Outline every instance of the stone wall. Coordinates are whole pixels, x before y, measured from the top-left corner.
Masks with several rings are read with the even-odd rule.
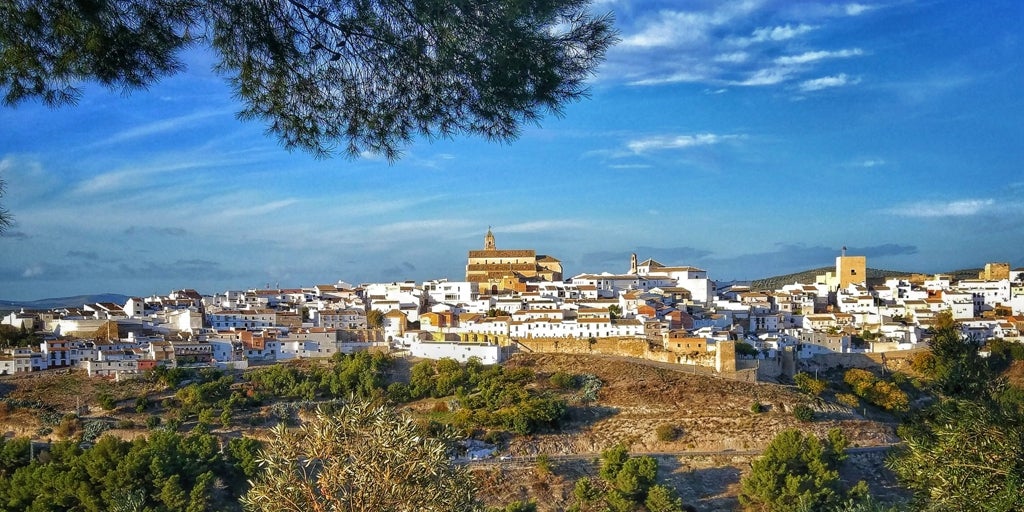
[[[614,355],[637,358],[660,362],[678,364],[692,364],[711,367],[715,367],[715,357],[713,353],[706,353],[697,355],[679,353],[664,349],[661,345],[647,340],[630,337],[609,337],[590,340],[578,338],[524,338],[518,340],[518,349],[523,352]]]
[[[922,352],[927,352],[929,348],[918,348],[910,350],[866,353],[840,354],[820,354],[799,362],[799,371],[834,368],[836,367],[847,368],[878,369],[883,368],[889,371],[900,371],[910,366],[912,359]]]

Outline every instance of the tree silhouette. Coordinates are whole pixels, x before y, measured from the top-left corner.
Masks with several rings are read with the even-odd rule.
[[[216,70],[227,79],[244,105],[239,117],[262,120],[287,148],[300,148],[324,157],[339,150],[353,157],[367,150],[394,159],[413,136],[447,137],[466,132],[499,141],[515,139],[523,122],[537,122],[544,113],[560,113],[564,104],[586,95],[586,81],[616,38],[609,16],[592,16],[588,11],[590,0],[491,0],[486,2],[441,0],[287,0],[254,2],[249,0],[16,0],[0,3],[0,94],[7,106],[34,99],[55,107],[76,102],[81,94],[80,84],[89,80],[126,91],[147,87],[160,78],[183,70],[182,50],[204,44],[217,54]]]

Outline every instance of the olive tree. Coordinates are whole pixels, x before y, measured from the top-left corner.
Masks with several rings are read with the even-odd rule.
[[[480,510],[475,495],[475,485],[465,467],[453,464],[450,454],[450,439],[425,437],[409,418],[388,407],[360,400],[347,403],[329,415],[319,410],[313,419],[292,430],[282,425],[276,426],[257,460],[262,469],[241,501],[248,511],[268,511],[315,512],[333,510],[366,511],[467,511]]]

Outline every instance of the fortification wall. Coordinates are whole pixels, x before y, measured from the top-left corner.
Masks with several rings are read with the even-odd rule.
[[[712,367],[716,365],[714,353],[680,353],[665,349],[659,344],[653,343],[647,340],[630,337],[610,337],[606,338],[583,339],[579,338],[525,338],[517,340],[521,351],[528,352],[574,354],[593,354],[631,357],[666,363],[679,364],[689,364]]]

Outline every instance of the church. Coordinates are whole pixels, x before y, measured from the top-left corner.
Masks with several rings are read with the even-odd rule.
[[[494,295],[504,291],[525,291],[527,282],[544,281],[563,281],[561,260],[545,255],[539,255],[532,249],[497,249],[493,233],[489,227],[485,237],[483,250],[469,250],[466,269],[466,281],[477,284],[479,294]]]

